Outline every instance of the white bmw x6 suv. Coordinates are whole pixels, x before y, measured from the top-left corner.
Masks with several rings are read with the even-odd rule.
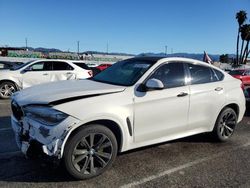
[[[43,155],[62,160],[68,172],[76,178],[81,179],[91,178],[100,174],[110,167],[118,152],[122,152],[144,146],[167,141],[205,132],[211,132],[218,141],[225,141],[231,137],[235,129],[236,124],[242,120],[245,110],[245,100],[241,86],[241,82],[215,67],[196,60],[181,58],[138,57],[118,62],[108,69],[88,80],[72,80],[35,86],[15,93],[12,99],[12,126],[16,134],[17,144],[26,155],[30,156]]]
[[[80,61],[64,60],[42,59],[34,60],[18,66],[14,67],[9,70],[0,70],[0,98],[7,99],[5,98],[10,98],[11,95],[18,90],[22,89],[39,84],[61,80],[79,79],[83,79],[88,78],[92,76],[92,70],[86,65]]]

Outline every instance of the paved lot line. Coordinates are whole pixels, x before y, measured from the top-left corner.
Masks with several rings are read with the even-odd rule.
[[[11,129],[13,128],[9,127],[7,128],[0,128],[0,132],[3,131],[13,130]]]
[[[121,186],[121,188],[128,188],[140,185],[153,180],[173,173],[179,171],[193,166],[201,163],[218,157],[224,154],[225,154],[225,152],[221,152],[221,153],[216,154],[209,157],[207,157],[190,162],[183,165],[181,165],[177,167],[170,169],[167,170],[162,172],[155,175],[149,176],[138,181],[137,181]],[[247,143],[236,148],[231,150],[232,151],[237,150],[237,149],[250,146],[250,142]]]

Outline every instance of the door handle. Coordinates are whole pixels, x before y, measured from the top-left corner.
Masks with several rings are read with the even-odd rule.
[[[46,76],[49,74],[47,73],[42,74],[45,76]]]
[[[213,90],[218,91],[220,91],[224,89],[221,87],[217,87]]]
[[[65,73],[68,74],[69,75],[70,74],[74,74],[70,72]]]
[[[178,94],[177,97],[183,97],[188,95],[188,93],[184,92],[182,92]]]

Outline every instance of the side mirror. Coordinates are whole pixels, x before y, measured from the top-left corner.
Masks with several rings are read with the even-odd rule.
[[[146,83],[145,85],[147,90],[160,90],[164,88],[164,86],[162,82],[163,81],[161,81],[157,79],[153,78],[154,79],[149,79]]]
[[[32,71],[32,67],[28,66],[30,67],[27,67],[23,70],[21,71],[24,73],[30,71]]]

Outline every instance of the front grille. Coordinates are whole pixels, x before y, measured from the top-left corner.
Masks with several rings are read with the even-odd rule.
[[[21,120],[21,119],[23,116],[24,115],[22,110],[20,106],[14,101],[11,102],[11,107],[13,115],[17,120]]]

